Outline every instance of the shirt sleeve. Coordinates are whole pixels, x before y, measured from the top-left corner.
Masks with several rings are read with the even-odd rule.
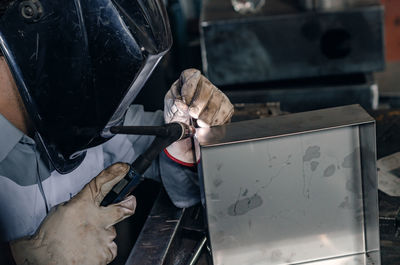
[[[131,163],[150,146],[155,136],[127,135],[117,135],[103,145],[104,157],[104,163],[105,167],[117,162]],[[163,118],[163,111],[151,112],[145,112],[142,105],[132,105],[128,110],[125,117],[124,124],[126,126],[152,126],[161,125],[164,123]],[[145,177],[153,180],[160,181],[159,160],[157,159],[152,164],[148,170],[144,174]]]
[[[176,162],[172,160],[163,152],[159,155],[160,165],[160,169],[162,182],[168,194],[174,205],[180,208],[186,208],[194,205],[200,202],[200,196],[198,176],[197,171],[197,167],[189,167],[181,165]]]
[[[198,183],[198,176],[196,167],[189,167],[183,166],[173,161],[161,152],[158,158],[154,161],[149,169],[145,172],[144,177],[150,179],[162,182],[172,202],[178,207],[183,208],[192,206],[200,201],[200,195]],[[103,145],[104,155],[104,163],[105,167],[117,162],[131,163],[148,148],[154,139],[154,136],[122,135],[117,135]],[[135,126],[139,125],[146,126],[154,126],[164,124],[163,111],[149,112],[145,112],[142,105],[132,105],[127,112],[124,123],[125,126]]]

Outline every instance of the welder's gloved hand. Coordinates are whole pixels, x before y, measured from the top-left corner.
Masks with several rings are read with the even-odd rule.
[[[216,87],[196,69],[190,69],[183,71],[180,77],[172,86],[165,97],[164,116],[166,123],[175,122],[177,121],[189,124],[192,117],[200,127],[207,127],[225,124],[230,121],[234,111],[233,106],[225,94]],[[190,165],[196,162],[192,150],[193,148],[191,139],[184,139],[173,144],[166,149],[168,156],[180,163]]]
[[[100,206],[101,201],[117,182],[125,176],[129,169],[129,165],[121,163],[117,163],[104,170],[95,178],[84,187],[85,188],[69,201],[54,208],[44,220],[34,236],[18,240],[11,243],[11,247],[13,255],[17,264],[24,264],[45,265],[49,264],[68,265],[72,264],[89,265],[108,264],[117,256],[117,246],[114,241],[117,234],[113,225],[134,214],[136,203],[136,199],[132,196],[128,197],[122,202],[104,207]]]

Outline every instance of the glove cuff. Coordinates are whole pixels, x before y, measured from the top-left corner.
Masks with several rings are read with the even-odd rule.
[[[197,163],[186,162],[182,161],[175,157],[171,154],[170,154],[167,149],[168,148],[164,149],[164,152],[167,156],[169,158],[173,161],[181,165],[188,167],[193,167],[198,166],[196,165],[200,162],[198,160]]]

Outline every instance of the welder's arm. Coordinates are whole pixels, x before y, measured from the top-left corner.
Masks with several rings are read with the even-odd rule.
[[[129,169],[129,165],[120,163],[111,166],[103,171],[89,183],[74,197],[68,202],[61,204],[54,208],[44,220],[34,236],[14,241],[10,245],[15,260],[17,264],[24,264],[43,265],[50,264],[67,265],[71,264],[92,265],[108,264],[117,256],[117,247],[114,240],[117,234],[113,225],[134,214],[136,203],[136,199],[132,196],[128,197],[122,202],[105,207],[101,207],[100,203],[113,186],[125,176]]]
[[[200,194],[198,182],[197,168],[184,166],[169,159],[163,151],[160,156],[153,162],[151,166],[144,174],[145,178],[154,180],[162,183],[173,203],[178,207],[184,208],[192,206],[200,201]],[[107,165],[120,161],[130,163],[133,161],[148,148],[154,139],[154,136],[128,135],[116,135],[109,141],[103,145],[104,157],[104,163]],[[125,126],[145,125],[150,126],[155,126],[164,124],[163,111],[149,112],[144,111],[143,106],[137,105],[131,105],[126,115],[124,123]]]
[[[230,121],[233,114],[234,109],[228,98],[196,69],[189,69],[184,71],[165,96],[164,118],[166,123],[178,121],[190,124],[192,118],[200,127],[207,127],[225,124]],[[198,146],[193,146],[198,144],[195,139],[186,139],[177,142],[166,148],[165,152],[160,155],[160,171],[163,184],[169,196],[176,206],[184,208],[192,206],[200,201],[200,193],[196,159],[200,158]],[[192,152],[196,149],[196,155]]]
[[[175,122],[177,121],[189,124],[191,119],[195,120],[200,127],[207,127],[225,124],[230,121],[234,111],[233,106],[225,94],[216,87],[196,69],[190,69],[183,71],[180,77],[172,86],[165,97],[164,115],[166,123]],[[194,148],[198,151],[198,148],[195,148],[191,139],[184,139],[173,144],[166,149],[166,154],[173,160],[183,165],[192,166],[197,162],[193,153]],[[198,152],[195,156],[199,157]],[[196,146],[196,141],[193,142]]]
[[[197,166],[191,167],[185,166],[175,162],[171,159],[163,152],[159,156],[160,171],[162,182],[169,197],[176,207],[185,208],[190,207],[200,202],[201,200],[199,182],[197,170]]]

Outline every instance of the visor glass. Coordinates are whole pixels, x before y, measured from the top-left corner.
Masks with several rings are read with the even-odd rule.
[[[139,75],[135,80],[128,92],[121,102],[121,103],[115,112],[110,120],[105,127],[101,135],[106,138],[112,137],[114,135],[110,131],[110,127],[121,125],[123,122],[125,114],[130,105],[136,97],[139,92],[154,70],[158,63],[162,59],[163,54],[159,54],[156,56],[150,56],[147,61],[144,68]]]
[[[162,0],[155,0],[151,1],[145,0],[130,1],[122,0],[113,0],[114,5],[123,18],[122,22],[129,30],[140,45],[144,56],[146,57],[144,66],[134,80],[129,89],[116,110],[107,124],[104,128],[101,134],[102,137],[108,138],[114,136],[110,132],[110,128],[122,124],[124,119],[125,114],[130,105],[136,97],[152,73],[164,54],[168,51],[172,44],[172,39],[167,16]],[[137,10],[142,10],[140,17],[137,17]]]

